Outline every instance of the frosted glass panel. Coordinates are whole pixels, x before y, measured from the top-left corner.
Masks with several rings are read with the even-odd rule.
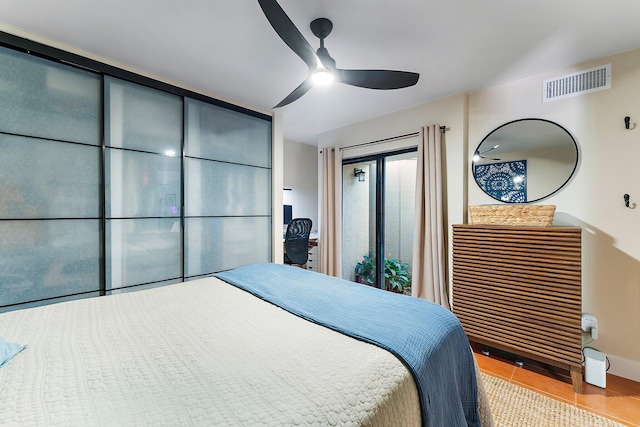
[[[182,97],[109,77],[105,77],[105,119],[106,141],[107,146],[133,149],[171,155],[181,155],[182,125]]]
[[[0,297],[0,306],[16,303],[91,291],[99,290],[100,276],[100,220],[27,220],[25,221],[0,221]]]
[[[177,278],[182,276],[181,269],[181,232],[179,219],[130,219],[128,220],[107,220],[106,224],[107,254],[107,266],[106,271],[107,289],[154,282]]]
[[[185,187],[186,191],[185,209],[187,216],[271,215],[271,170],[263,168],[195,159],[186,159]]]
[[[0,47],[0,105],[4,106],[0,115],[0,131],[5,132],[98,145],[100,141],[100,107],[101,87],[100,78],[95,74],[53,62],[24,53]]]
[[[271,122],[245,114],[186,98],[185,103],[186,111],[185,152],[188,156],[266,167],[271,167]]]
[[[106,149],[106,195],[107,217],[171,217],[180,216],[181,195],[181,158],[115,149]]]
[[[96,218],[100,216],[100,148],[96,147],[0,134],[0,218],[18,219],[25,218]]]
[[[106,295],[112,295],[124,293],[134,292],[142,290],[151,289],[168,285],[180,283],[182,282],[182,278],[178,279],[170,280],[166,281],[156,282],[148,284],[116,289],[110,290],[106,292]]]
[[[271,262],[271,217],[246,217],[244,218],[192,218],[186,219],[185,228],[185,276],[193,276],[225,270],[254,263]]]

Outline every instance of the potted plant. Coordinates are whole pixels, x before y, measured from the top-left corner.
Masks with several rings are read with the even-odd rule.
[[[411,278],[409,268],[409,264],[401,262],[396,259],[385,258],[384,261],[385,272],[384,270],[385,289],[392,292],[399,293],[410,294],[411,290]],[[356,282],[365,284],[370,286],[374,286],[376,273],[375,264],[375,256],[371,252],[367,255],[364,255],[362,261],[357,264],[355,268]]]
[[[375,255],[374,257],[370,251],[369,255],[364,255],[363,260],[357,264],[355,268],[355,272],[356,282],[368,285],[373,286],[375,282]]]

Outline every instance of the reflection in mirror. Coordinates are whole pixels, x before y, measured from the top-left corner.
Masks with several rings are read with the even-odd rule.
[[[572,135],[563,127],[553,122],[542,119],[521,119],[502,125],[486,136],[476,149],[473,158],[472,171],[476,182],[485,193],[499,201],[509,203],[523,203],[539,201],[555,193],[567,183],[576,169],[578,160],[578,147]]]

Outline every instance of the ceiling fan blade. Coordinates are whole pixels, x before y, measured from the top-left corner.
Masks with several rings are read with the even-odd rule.
[[[274,108],[278,108],[286,105],[293,102],[301,97],[313,87],[313,83],[308,79],[307,79],[301,84],[292,92],[278,104]]]
[[[315,69],[318,63],[318,59],[314,50],[283,10],[275,0],[258,0],[259,3],[267,19],[280,37],[307,65],[311,69]]]
[[[415,85],[419,78],[419,74],[411,72],[388,70],[351,70],[335,69],[339,82],[355,86],[372,89],[396,89],[403,88]]]

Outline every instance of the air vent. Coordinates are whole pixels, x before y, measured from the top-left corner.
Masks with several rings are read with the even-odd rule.
[[[551,101],[607,89],[611,88],[611,63],[605,65],[573,73],[557,78],[546,80],[543,83],[543,102]]]

